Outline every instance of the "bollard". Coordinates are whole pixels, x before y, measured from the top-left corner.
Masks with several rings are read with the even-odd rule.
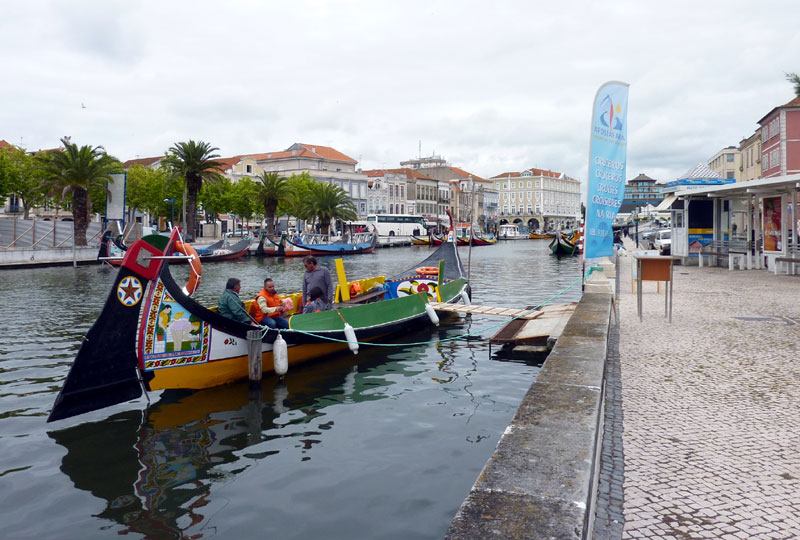
[[[247,331],[248,349],[249,373],[249,379],[251,384],[260,384],[262,379],[262,351],[261,330],[257,329]]]

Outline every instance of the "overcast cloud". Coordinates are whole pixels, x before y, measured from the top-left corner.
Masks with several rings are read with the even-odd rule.
[[[62,136],[69,135],[76,144],[102,145],[120,160],[161,155],[175,142],[191,139],[209,141],[224,156],[282,150],[297,142],[331,146],[358,160],[362,169],[397,167],[404,159],[435,153],[457,166],[483,177],[534,167],[552,169],[586,180],[592,100],[599,85],[611,79],[630,83],[627,178],[643,173],[666,182],[753,133],[762,115],[795,97],[785,72],[800,72],[799,6],[795,0],[729,1],[673,0],[668,2],[567,0],[551,2],[394,1],[125,1],[33,1],[4,3],[0,20],[0,138],[32,150],[57,147]]]

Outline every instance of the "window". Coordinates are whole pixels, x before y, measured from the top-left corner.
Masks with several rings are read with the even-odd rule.
[[[732,153],[730,153],[726,155],[726,161],[729,163],[733,163],[734,161],[734,154]]]
[[[527,183],[527,188],[531,188],[532,187],[532,183],[533,182],[529,181]]]
[[[511,182],[511,186],[510,184],[511,189],[515,189],[516,187],[516,182]]]
[[[248,165],[250,164],[246,165],[246,171],[247,173],[251,173],[252,171],[252,165]]]

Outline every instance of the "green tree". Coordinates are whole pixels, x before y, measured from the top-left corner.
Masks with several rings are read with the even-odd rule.
[[[291,175],[287,182],[290,187],[290,194],[286,201],[281,203],[277,211],[278,215],[284,214],[295,217],[301,220],[309,221],[314,218],[313,210],[309,204],[312,196],[311,191],[313,186],[318,183],[306,172]]]
[[[274,172],[264,172],[256,178],[256,196],[258,201],[263,207],[266,221],[267,233],[271,235],[274,234],[276,211],[281,204],[289,201],[292,195],[291,187],[287,180]]]
[[[797,97],[800,97],[800,76],[796,73],[786,73],[786,78],[789,82],[793,84],[795,93]]]
[[[182,203],[182,183],[164,169],[155,169],[136,164],[127,169],[127,179],[126,202],[129,208],[130,220],[137,209],[155,216],[163,216],[170,220],[174,219],[173,208],[180,208]],[[170,203],[165,199],[173,199],[175,203]]]
[[[256,183],[248,177],[244,177],[231,185],[229,202],[230,206],[230,211],[245,221],[245,224],[249,226],[249,221],[253,219],[256,211],[260,206],[256,198],[258,188]]]
[[[221,181],[223,177],[219,172],[222,164],[214,159],[221,156],[215,153],[218,149],[205,142],[189,140],[188,142],[179,142],[170,147],[163,161],[164,166],[177,176],[184,178],[186,190],[186,215],[185,232],[188,239],[193,239],[196,227],[197,205],[197,199],[204,182],[212,183]]]
[[[331,221],[338,219],[348,221],[357,219],[357,215],[356,208],[350,197],[343,188],[334,184],[315,182],[311,187],[311,197],[308,203],[309,208],[312,214],[319,219],[322,233],[327,234]]]
[[[223,177],[222,181],[204,185],[199,195],[198,199],[202,204],[207,213],[214,215],[215,222],[218,218],[218,214],[232,212],[232,184],[229,179]]]
[[[83,246],[87,245],[86,232],[91,215],[92,201],[90,195],[91,190],[98,189],[108,194],[106,186],[108,182],[113,182],[112,173],[121,171],[121,163],[114,157],[108,154],[102,146],[91,147],[87,145],[79,147],[66,137],[61,139],[64,149],[43,153],[37,155],[44,178],[43,185],[46,193],[59,196],[61,200],[71,195],[75,235],[75,245]]]
[[[0,202],[5,202],[5,196],[14,195],[21,202],[23,209],[23,218],[28,220],[31,207],[44,202],[45,198],[41,185],[43,177],[42,173],[34,156],[26,153],[24,149],[14,146],[0,149]]]

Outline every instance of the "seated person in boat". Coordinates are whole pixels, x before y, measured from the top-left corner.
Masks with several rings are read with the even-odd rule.
[[[309,294],[311,301],[303,308],[303,313],[312,313],[326,310],[330,309],[325,303],[322,291],[319,287],[313,287]]]
[[[226,284],[226,288],[220,297],[218,303],[218,310],[220,314],[230,319],[247,324],[255,324],[248,314],[242,301],[239,297],[239,293],[241,288],[241,283],[239,279],[235,278],[229,278]]]
[[[276,292],[274,281],[270,278],[266,278],[264,282],[264,288],[256,295],[253,318],[260,324],[272,328],[288,329],[289,325],[288,321],[285,317],[284,305]]]
[[[306,305],[310,300],[309,295],[309,291],[315,287],[319,288],[322,295],[322,299],[326,306],[329,310],[333,301],[334,288],[330,272],[327,267],[319,266],[317,260],[314,256],[309,255],[303,258],[303,263],[306,269],[303,280],[302,295],[302,305]]]

